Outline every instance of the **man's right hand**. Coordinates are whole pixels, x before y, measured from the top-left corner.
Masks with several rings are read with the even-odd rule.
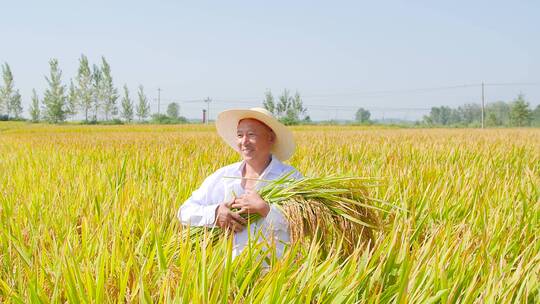
[[[247,222],[244,218],[235,212],[229,209],[234,200],[233,201],[221,203],[216,210],[215,218],[216,218],[215,224],[219,227],[223,229],[227,229],[231,230],[235,232],[239,232],[243,230]]]

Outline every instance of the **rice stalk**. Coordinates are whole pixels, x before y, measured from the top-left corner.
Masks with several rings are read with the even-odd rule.
[[[321,241],[323,251],[328,251],[334,242],[343,241],[342,250],[345,254],[352,252],[357,245],[374,244],[374,232],[382,228],[382,224],[379,214],[385,210],[379,207],[369,198],[366,185],[378,181],[374,178],[353,177],[345,176],[309,177],[301,179],[291,179],[289,174],[270,182],[259,190],[259,194],[267,202],[276,206],[282,210],[288,221],[291,239],[292,243],[308,243],[312,240]],[[190,227],[183,230],[183,236],[193,240],[202,234],[208,233],[209,237],[215,241],[225,234],[220,228]],[[250,221],[255,221],[261,218],[258,214],[242,215]]]

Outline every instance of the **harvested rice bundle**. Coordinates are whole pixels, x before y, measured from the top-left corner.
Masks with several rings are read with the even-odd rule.
[[[267,185],[260,189],[259,193],[266,202],[276,205],[282,210],[289,222],[289,229],[293,243],[308,241],[315,239],[322,242],[322,249],[328,249],[332,246],[341,242],[341,249],[346,253],[351,252],[358,244],[373,244],[374,238],[374,230],[381,229],[381,222],[378,212],[384,212],[384,210],[375,205],[376,200],[369,197],[367,191],[368,187],[372,187],[378,180],[371,178],[333,176],[297,179],[290,179],[288,175],[279,179],[268,181]],[[183,233],[191,238],[204,234],[208,228],[202,227],[192,227]],[[224,234],[220,228],[209,228],[210,237],[216,240]],[[250,214],[247,218],[252,222],[260,218],[259,214]]]

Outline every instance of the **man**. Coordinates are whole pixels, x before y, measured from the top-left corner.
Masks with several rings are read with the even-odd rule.
[[[280,210],[264,201],[256,191],[262,187],[269,181],[290,173],[292,178],[302,178],[301,174],[294,167],[281,163],[291,157],[295,148],[294,139],[291,131],[273,117],[271,113],[262,108],[253,108],[248,110],[228,110],[219,114],[216,121],[216,129],[223,140],[239,153],[243,161],[221,168],[204,180],[202,184],[180,208],[177,216],[184,225],[218,227],[234,231],[233,248],[233,257],[238,255],[247,244],[250,236],[258,241],[265,240],[275,246],[277,256],[281,257],[285,246],[290,240],[288,222]],[[247,221],[240,215],[258,213],[262,218],[250,224],[250,231],[246,230]],[[230,209],[240,209],[234,212]]]

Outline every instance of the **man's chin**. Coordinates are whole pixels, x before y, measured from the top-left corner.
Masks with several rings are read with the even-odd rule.
[[[251,155],[247,154],[241,154],[242,158],[245,160],[252,160],[255,158]]]
[[[241,152],[241,155],[244,160],[252,160],[256,158],[256,154],[252,152]]]

